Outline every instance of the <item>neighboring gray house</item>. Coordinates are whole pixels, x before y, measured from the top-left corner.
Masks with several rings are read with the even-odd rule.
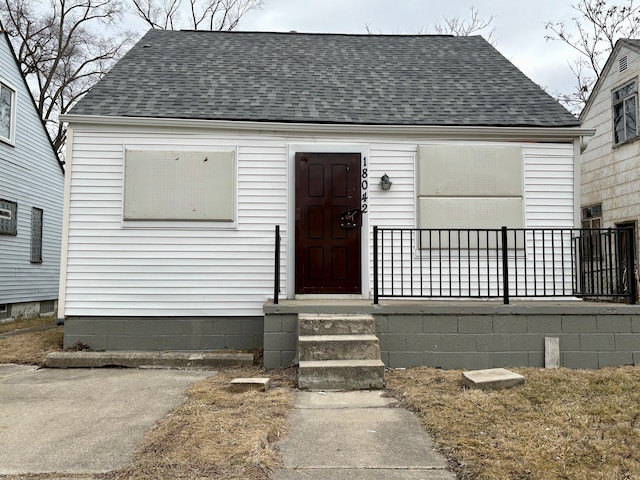
[[[640,68],[640,39],[621,39],[616,44],[608,59],[580,117],[584,127],[595,130],[595,135],[585,143],[581,156],[581,221],[584,228],[626,227],[632,229],[636,248],[635,254],[636,266],[638,257],[638,223],[640,216],[640,131],[638,125],[639,114],[638,95]]]
[[[0,321],[38,316],[55,312],[58,295],[64,183],[64,172],[43,123],[38,114],[33,98],[21,73],[7,35],[0,27]]]
[[[544,364],[544,337],[548,332],[567,333],[567,344],[577,355],[563,357],[566,366],[596,366],[635,358],[632,350],[606,358],[582,351],[579,331],[564,330],[596,321],[587,305],[573,324],[565,320],[571,313],[554,304],[539,310],[472,302],[467,307],[371,305],[374,292],[374,227],[449,229],[554,228],[568,232],[580,223],[578,161],[580,137],[592,133],[481,37],[174,31],[150,30],[63,119],[69,124],[65,226],[63,241],[59,316],[65,320],[65,346],[81,341],[97,349],[145,349],[168,350],[264,348],[265,366],[288,365],[296,354],[295,311],[318,311],[320,305],[374,313],[384,361],[388,366],[428,365],[463,368]],[[429,281],[454,296],[466,294],[456,289],[461,276],[491,297],[500,293],[500,285],[485,273],[497,258],[492,250],[454,249],[441,237],[435,242],[414,243],[415,233],[382,241],[403,265],[428,257],[422,280],[428,293]],[[508,253],[511,265],[529,265],[527,276],[510,280],[543,289],[560,278],[571,295],[571,270],[557,270],[570,246],[557,232],[537,258],[535,241],[520,236]],[[286,305],[272,305],[267,300],[274,296],[274,227],[281,227],[280,296]],[[412,293],[415,289],[415,278],[385,276],[379,283]],[[474,246],[496,246],[497,242],[476,238]],[[343,308],[340,299],[356,303]]]

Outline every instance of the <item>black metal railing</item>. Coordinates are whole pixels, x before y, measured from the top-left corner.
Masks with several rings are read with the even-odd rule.
[[[273,300],[274,304],[279,304],[280,280],[280,251],[281,243],[280,230],[280,226],[276,224],[275,229],[275,254],[274,277],[274,295]]]
[[[577,297],[599,299],[622,300],[635,304],[636,292],[633,229],[539,229],[533,228],[511,229],[425,229],[374,227],[373,250],[373,276],[374,304],[381,298],[439,298],[502,298],[506,305],[511,298],[548,297]]]

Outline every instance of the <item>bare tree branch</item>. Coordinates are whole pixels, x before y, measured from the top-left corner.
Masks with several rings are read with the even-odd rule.
[[[17,55],[19,64],[36,101],[36,106],[51,135],[54,146],[61,155],[66,138],[65,127],[58,121],[59,115],[66,113],[80,97],[105,74],[131,43],[131,34],[120,31],[111,34],[120,20],[124,5],[122,0],[48,0],[44,2],[36,0],[0,0],[0,19],[8,33]]]
[[[252,10],[261,8],[264,0],[187,0],[186,6],[183,0],[132,0],[132,13],[142,19],[152,28],[161,29],[189,28],[197,30],[202,29],[217,31],[229,31],[235,29],[243,17]]]
[[[488,19],[480,19],[478,10],[473,5],[470,9],[471,14],[469,19],[461,19],[460,17],[444,18],[445,24],[439,24],[434,26],[436,33],[444,35],[447,34],[458,36],[469,36],[484,31],[491,26],[495,16],[491,15]],[[486,40],[493,44],[493,34],[495,29],[491,29],[486,36]]]
[[[600,75],[606,61],[615,45],[616,41],[621,38],[636,38],[640,32],[640,7],[634,5],[634,0],[609,1],[605,0],[580,0],[572,6],[577,15],[567,21],[548,21],[545,27],[548,33],[544,39],[552,41],[560,41],[574,50],[578,57],[568,64],[577,82],[572,92],[555,94],[556,98],[572,112],[579,113],[585,105],[592,90]]]

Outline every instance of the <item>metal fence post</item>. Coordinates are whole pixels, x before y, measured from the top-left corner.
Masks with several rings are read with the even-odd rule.
[[[378,227],[374,225],[373,230],[373,289],[374,297],[373,302],[376,306],[378,303],[378,293],[379,295],[378,286]]]
[[[502,243],[503,283],[503,303],[507,306],[509,303],[509,282],[508,261],[507,238],[508,240],[507,227],[502,225],[501,231]]]
[[[627,237],[628,237],[627,244],[627,265],[629,288],[629,302],[632,306],[636,304],[636,288],[635,265],[635,246],[634,229],[629,227]]]

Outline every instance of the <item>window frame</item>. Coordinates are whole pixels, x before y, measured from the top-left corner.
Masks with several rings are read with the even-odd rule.
[[[5,235],[13,236],[17,236],[17,224],[18,204],[17,202],[1,198],[0,199],[0,204],[6,204],[0,207],[3,211],[9,211],[9,217],[7,218],[3,216],[0,220],[4,222],[7,222],[10,228],[6,229],[0,228],[0,236]],[[5,208],[8,206],[10,208]]]
[[[611,91],[612,111],[612,141],[614,146],[622,145],[639,137],[638,126],[638,83],[636,78],[627,82]],[[628,135],[629,126],[627,119],[628,111],[630,103],[633,103],[633,113],[634,115],[633,122],[634,134]],[[621,133],[623,138],[619,138],[616,126],[617,120],[622,116],[623,126]],[[620,115],[616,113],[617,108],[621,108]]]
[[[9,129],[9,136],[5,137],[1,132],[0,134],[0,141],[11,145],[15,145],[16,120],[17,102],[17,89],[7,82],[1,79],[0,80],[0,96],[4,87],[11,92],[10,118]]]
[[[128,144],[123,144],[123,155],[124,169],[122,179],[122,207],[121,228],[126,229],[130,228],[139,229],[154,229],[161,228],[195,230],[238,230],[239,189],[238,145],[218,145],[199,148],[171,145],[164,145],[156,147],[150,147],[146,145]],[[230,197],[232,204],[231,218],[225,219],[216,218],[196,219],[184,219],[156,218],[138,219],[129,217],[126,211],[127,193],[127,171],[132,154],[145,154],[163,156],[169,153],[174,153],[188,156],[206,154],[204,155],[228,154],[232,155],[232,177],[228,183],[232,188],[232,193]]]
[[[599,233],[594,234],[591,232],[585,235],[583,231],[581,234],[582,240],[582,253],[581,257],[583,261],[599,262],[603,258],[602,244]],[[602,203],[588,206],[582,207],[581,212],[581,229],[594,229],[600,231],[603,229],[602,224]]]

